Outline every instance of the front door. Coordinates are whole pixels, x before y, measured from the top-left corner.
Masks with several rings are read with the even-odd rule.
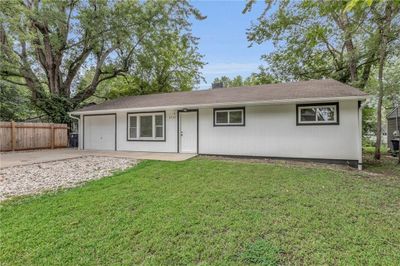
[[[179,112],[179,153],[197,153],[197,140],[198,136],[197,127],[197,111],[189,111],[185,112]]]

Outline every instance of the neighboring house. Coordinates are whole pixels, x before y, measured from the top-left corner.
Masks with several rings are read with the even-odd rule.
[[[398,107],[393,110],[387,115],[387,140],[390,150],[392,150],[393,149],[391,140],[398,137],[400,133],[400,108]],[[397,132],[397,133],[394,132],[398,131]],[[394,135],[398,134],[397,135],[397,136]]]
[[[361,104],[368,96],[357,89],[334,80],[312,80],[299,82],[232,88],[220,88],[212,90],[204,90],[123,97],[96,105],[85,107],[70,114],[80,116],[80,139],[79,144],[81,149],[187,153],[216,155],[252,156],[274,158],[309,159],[337,163],[342,163],[361,168],[362,160],[361,125]]]

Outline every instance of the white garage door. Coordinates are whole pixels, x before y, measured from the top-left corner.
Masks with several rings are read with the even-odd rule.
[[[115,121],[116,117],[113,113],[112,115],[102,115],[84,116],[84,139],[83,141],[84,149],[91,150],[115,150],[116,136],[116,125]]]

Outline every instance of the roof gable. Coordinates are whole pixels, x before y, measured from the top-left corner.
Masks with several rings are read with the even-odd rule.
[[[387,116],[387,118],[393,118],[400,117],[400,108],[398,107],[397,107],[391,111]]]

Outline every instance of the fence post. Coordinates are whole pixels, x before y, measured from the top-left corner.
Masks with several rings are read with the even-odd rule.
[[[16,147],[16,129],[15,122],[13,121],[11,121],[11,150],[14,151],[15,151]]]
[[[55,134],[54,129],[54,125],[55,124],[51,123],[51,132],[50,136],[51,140],[51,149],[54,149],[54,138]]]

